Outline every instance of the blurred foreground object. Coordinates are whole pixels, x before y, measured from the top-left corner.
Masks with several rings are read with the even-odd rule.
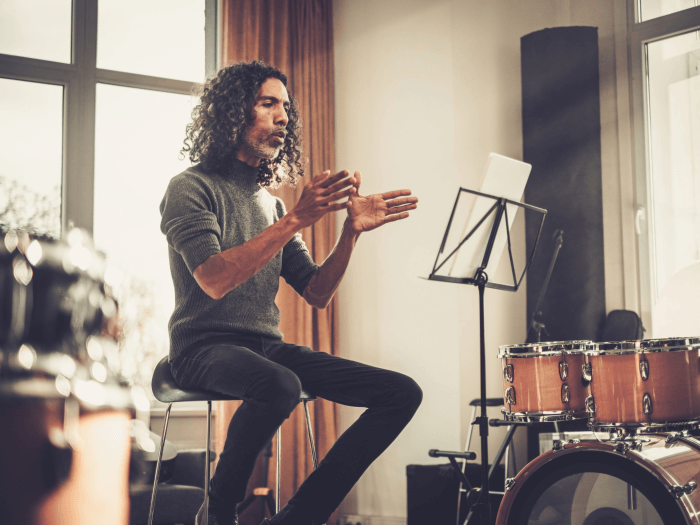
[[[27,525],[55,523],[125,525],[128,519],[128,494],[130,474],[143,471],[137,464],[141,451],[156,449],[143,422],[148,417],[149,402],[142,388],[130,386],[119,376],[120,362],[115,333],[117,305],[105,280],[105,258],[95,250],[90,235],[82,229],[71,229],[62,241],[33,237],[23,231],[0,232],[0,425],[5,429],[0,440],[0,522],[4,525]]]

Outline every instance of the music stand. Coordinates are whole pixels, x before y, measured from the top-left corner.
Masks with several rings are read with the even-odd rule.
[[[440,281],[461,284],[471,284],[477,286],[479,291],[480,339],[480,414],[473,424],[478,424],[481,441],[482,484],[478,499],[472,506],[465,525],[475,509],[481,513],[482,523],[492,524],[489,489],[488,444],[488,424],[486,397],[485,333],[484,328],[484,295],[485,287],[514,292],[518,290],[531,263],[539,241],[547,211],[538,207],[460,187],[452,211],[442,242],[431,273],[427,280]],[[542,214],[537,236],[519,280],[516,275],[512,252],[507,206],[509,204]],[[480,266],[476,270],[473,277],[456,277],[436,274],[459,250],[487,220],[491,214],[495,214],[494,219]],[[460,198],[463,192],[494,200],[494,204],[488,209],[484,215],[442,262],[438,265],[439,259],[444,250]],[[507,244],[513,283],[512,285],[489,282],[486,272],[501,222],[504,216],[506,220]]]

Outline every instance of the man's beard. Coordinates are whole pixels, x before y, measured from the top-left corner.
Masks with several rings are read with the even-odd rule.
[[[277,158],[283,145],[277,146],[272,146],[261,140],[252,140],[249,133],[245,133],[242,138],[242,142],[241,147],[252,153],[257,157],[264,160],[272,160]]]

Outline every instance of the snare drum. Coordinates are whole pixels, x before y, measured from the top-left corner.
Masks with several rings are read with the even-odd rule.
[[[4,398],[60,398],[75,395],[88,404],[122,407],[131,405],[130,394],[119,385],[116,341],[100,336],[103,325],[116,316],[116,303],[107,291],[103,279],[106,260],[94,248],[91,237],[84,230],[72,229],[62,241],[31,237],[24,232],[9,231],[0,237],[3,242],[0,251],[0,354],[0,395]]]
[[[700,415],[700,338],[668,338],[591,344],[585,355],[588,369],[591,375],[589,408],[593,428],[611,430],[619,429],[645,431],[654,430],[665,430],[696,424]]]
[[[589,341],[561,341],[520,345],[505,345],[500,347],[501,353],[497,356],[501,359],[503,368],[504,412],[506,419],[514,421],[550,421],[567,420],[586,417],[585,400],[588,394],[587,386],[582,382],[582,369],[584,362],[584,352]]]
[[[574,440],[568,443],[555,442],[555,448],[539,456],[506,483],[506,490],[496,520],[496,525],[552,524],[590,525],[601,524],[642,525],[699,525],[700,493],[696,486],[700,483],[700,440],[671,433],[659,433],[642,436],[637,439],[605,442]]]
[[[39,240],[12,231],[0,236],[0,419],[0,451],[0,524],[5,525],[38,525],[64,523],[83,525],[97,522],[124,525],[128,522],[128,491],[130,470],[140,472],[140,465],[134,465],[140,450],[156,447],[136,426],[135,413],[148,411],[149,403],[142,388],[128,386],[118,374],[117,342],[102,335],[105,324],[116,315],[116,305],[102,282],[104,259],[94,249],[87,232],[72,230],[65,241]]]

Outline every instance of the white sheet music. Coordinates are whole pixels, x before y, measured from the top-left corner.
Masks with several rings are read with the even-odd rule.
[[[491,153],[488,158],[484,178],[479,192],[519,202],[522,198],[532,165],[497,154]],[[479,227],[468,241],[467,240],[437,274],[461,278],[472,278],[481,265],[496,214],[494,210]],[[497,201],[493,199],[462,192],[445,245],[443,256],[448,256]],[[506,222],[502,221],[497,234],[486,271],[489,276],[494,276],[507,241]],[[520,207],[512,204],[507,204],[508,223],[507,228],[511,228],[517,212]]]

